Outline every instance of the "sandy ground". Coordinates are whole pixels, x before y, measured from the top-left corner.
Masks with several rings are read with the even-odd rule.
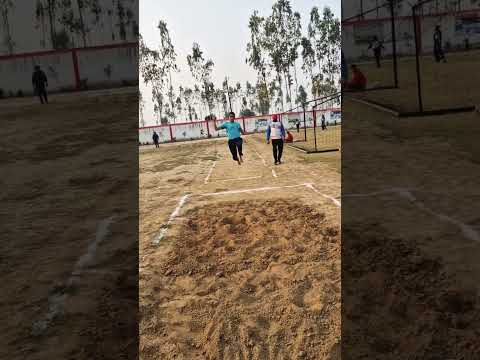
[[[480,74],[478,70],[478,64],[480,60],[480,49],[467,52],[446,53],[447,63],[436,63],[431,55],[421,56],[420,69],[424,110],[463,106],[475,106],[480,104]],[[375,91],[365,93],[361,96],[378,102],[382,104],[391,106],[402,111],[418,111],[416,66],[415,57],[406,57],[398,60],[399,89]],[[377,69],[373,63],[363,63],[358,66],[365,74],[368,81],[368,87],[379,86],[390,86],[394,85],[393,74],[393,64],[391,60],[384,60],[381,68]]]
[[[386,359],[478,359],[479,349],[480,309],[479,289],[480,279],[480,213],[478,183],[480,148],[477,140],[480,134],[480,118],[474,113],[423,118],[399,119],[369,107],[344,99],[342,134],[342,284],[342,357]]]
[[[306,155],[286,147],[282,166],[274,166],[270,148],[259,134],[246,137],[244,164],[240,166],[232,161],[224,139],[161,145],[160,149],[144,148],[140,154],[140,350],[142,359],[340,359],[340,211],[338,199],[340,195],[339,153]],[[164,227],[185,193],[190,195],[168,227]],[[249,189],[240,193],[225,193],[221,192]],[[251,189],[274,188],[252,193]],[[159,240],[158,234],[163,232],[165,236]]]
[[[128,225],[138,217],[137,209],[129,206],[136,201],[137,178],[131,178],[137,167],[137,142],[134,136],[138,113],[136,88],[57,95],[52,95],[48,106],[41,106],[36,99],[29,98],[0,101],[0,112],[2,117],[0,163],[2,194],[0,216],[2,227],[2,252],[0,263],[2,278],[2,290],[0,295],[2,336],[0,342],[0,358],[17,359],[74,359],[97,358],[101,352],[104,359],[133,358],[137,348],[136,315],[130,311],[137,298],[137,261],[138,257],[135,226]]]

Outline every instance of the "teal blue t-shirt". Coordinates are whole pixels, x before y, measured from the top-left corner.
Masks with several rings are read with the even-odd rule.
[[[235,122],[229,122],[231,121],[224,123],[219,126],[220,129],[226,129],[229,140],[235,139],[240,137],[241,135],[240,129],[241,127],[239,123]]]

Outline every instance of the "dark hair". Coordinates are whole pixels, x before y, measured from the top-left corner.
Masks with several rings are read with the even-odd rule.
[[[234,117],[235,117],[235,113],[233,111],[229,113],[229,117],[233,116]]]

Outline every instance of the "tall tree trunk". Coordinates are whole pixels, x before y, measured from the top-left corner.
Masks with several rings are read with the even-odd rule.
[[[55,9],[56,5],[56,1],[54,0],[48,0],[47,4],[47,9],[49,18],[50,32],[50,37],[52,46],[55,50],[57,48],[56,39],[56,31],[55,27],[56,17],[56,13]]]
[[[6,38],[7,46],[9,54],[13,54],[14,47],[13,45],[13,41],[11,35],[9,22],[8,11],[8,4],[4,4],[5,8],[2,11],[3,22],[6,35]]]
[[[85,26],[83,15],[83,11],[84,5],[83,0],[77,0],[77,6],[79,13],[80,28],[83,44],[84,47],[87,47],[86,31]]]
[[[294,63],[293,67],[294,71],[295,89],[295,103],[298,96],[298,81],[296,69],[296,65]]]

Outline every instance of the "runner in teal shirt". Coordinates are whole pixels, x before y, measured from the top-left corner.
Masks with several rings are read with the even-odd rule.
[[[239,124],[234,121],[235,117],[235,113],[231,112],[229,115],[230,121],[222,124],[218,128],[214,121],[215,130],[218,131],[224,129],[226,130],[228,138],[228,143],[229,149],[232,155],[233,160],[238,162],[240,166],[243,162],[243,154],[242,149],[243,141],[241,137],[242,133],[244,135],[246,134]]]

